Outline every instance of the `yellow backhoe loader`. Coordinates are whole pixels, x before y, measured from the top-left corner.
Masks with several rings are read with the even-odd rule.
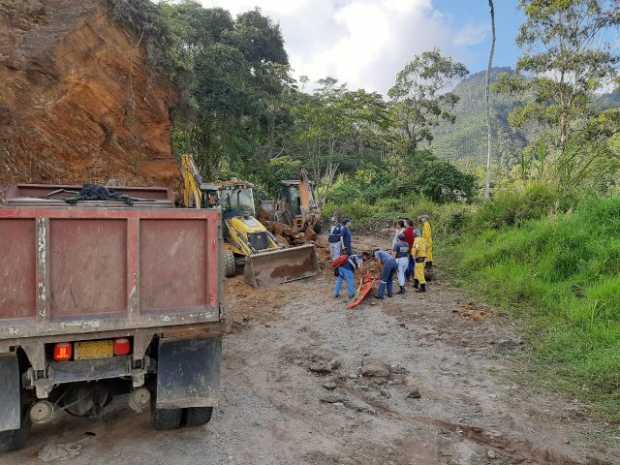
[[[255,217],[254,186],[246,181],[233,180],[216,183],[204,183],[191,155],[183,155],[181,159],[184,184],[184,193],[183,198],[185,206],[199,208],[219,205],[223,212],[225,247],[224,256],[226,276],[233,276],[238,266],[243,266],[245,279],[251,286],[260,287],[289,282],[313,276],[318,273],[318,260],[314,244],[308,244],[296,247],[281,247],[271,232]]]

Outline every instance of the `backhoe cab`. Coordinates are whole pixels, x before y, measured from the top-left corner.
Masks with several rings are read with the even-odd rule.
[[[274,202],[265,200],[261,204],[261,216],[273,234],[286,238],[290,244],[302,244],[310,241],[314,241],[321,230],[321,212],[314,191],[314,183],[310,181],[306,172],[302,169],[299,180],[282,180],[278,199]]]
[[[253,191],[254,185],[243,181],[232,180],[217,184],[218,189],[219,203],[223,211],[223,216],[226,227],[224,233],[228,245],[227,249],[231,251],[236,255],[245,257],[261,252],[279,250],[280,248],[269,232],[255,217],[255,209]]]
[[[309,229],[313,229],[315,233],[320,233],[320,210],[314,196],[314,186],[312,182],[301,180],[285,180],[281,181],[282,187],[280,197],[280,203],[278,211],[276,212],[278,221],[293,226],[297,232],[304,232]]]

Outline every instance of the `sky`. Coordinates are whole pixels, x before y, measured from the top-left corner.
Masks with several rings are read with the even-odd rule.
[[[444,53],[465,64],[472,73],[486,69],[491,37],[488,0],[197,0],[206,7],[221,7],[227,9],[234,15],[257,7],[281,27],[294,76],[307,76],[313,81],[329,76],[347,84],[352,89],[362,88],[385,93],[393,83],[395,74],[417,54],[437,47]],[[523,17],[517,7],[517,0],[495,0],[496,10],[497,37],[495,66],[514,66],[519,53],[515,38]]]

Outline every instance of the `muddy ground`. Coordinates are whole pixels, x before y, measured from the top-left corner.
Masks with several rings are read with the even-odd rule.
[[[228,280],[226,287],[233,332],[225,338],[222,383],[224,388],[221,406],[206,427],[168,432],[152,432],[148,414],[138,415],[128,410],[125,399],[118,399],[101,419],[61,418],[54,424],[36,429],[26,450],[0,457],[1,465],[25,465],[45,463],[68,463],[78,465],[222,465],[432,465],[439,464],[466,465],[497,464],[583,465],[620,464],[620,439],[611,426],[589,419],[580,404],[557,395],[539,392],[521,376],[527,349],[508,320],[491,309],[473,305],[439,276],[424,296],[412,292],[378,303],[366,304],[354,311],[345,310],[346,298],[332,298],[333,277],[327,269],[317,278],[257,293],[238,280]]]

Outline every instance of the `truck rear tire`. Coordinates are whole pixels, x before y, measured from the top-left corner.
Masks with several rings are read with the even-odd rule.
[[[21,449],[25,446],[30,433],[31,423],[28,414],[23,414],[20,429],[0,432],[0,453],[4,453]]]
[[[174,430],[181,427],[183,416],[183,409],[160,409],[152,408],[152,424],[154,429],[158,431]]]
[[[204,425],[208,423],[211,419],[213,411],[213,407],[194,407],[185,409],[185,426],[192,427],[196,427]]]
[[[231,277],[235,276],[236,272],[236,264],[235,257],[233,253],[225,249],[224,254],[224,261],[225,277]]]

